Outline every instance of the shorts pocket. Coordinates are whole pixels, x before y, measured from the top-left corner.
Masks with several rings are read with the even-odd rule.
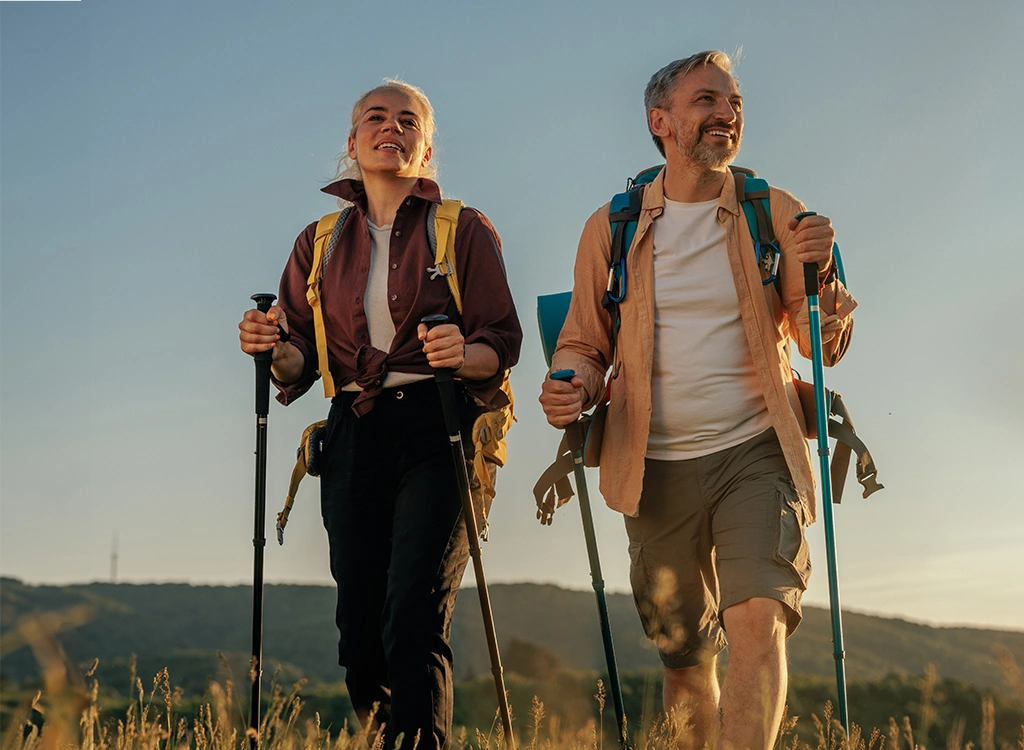
[[[780,482],[777,494],[777,509],[778,531],[773,557],[775,563],[789,571],[793,575],[795,585],[801,590],[806,590],[811,570],[809,549],[804,533],[805,510],[798,498],[792,484],[788,482]]]

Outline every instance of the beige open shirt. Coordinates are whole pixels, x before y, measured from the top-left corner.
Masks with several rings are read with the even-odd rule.
[[[782,304],[773,284],[763,286],[751,236],[736,195],[734,180],[725,179],[717,215],[727,232],[727,249],[745,334],[773,425],[777,433],[798,494],[806,510],[806,523],[813,523],[816,513],[812,467],[803,418],[792,376],[788,341],[795,338],[802,355],[810,357],[809,321],[801,263],[790,260],[794,239],[787,222],[805,207],[789,193],[771,187],[772,220],[782,256],[778,272],[781,280]],[[611,398],[600,458],[600,490],[610,508],[635,517],[638,513],[650,423],[654,327],[653,222],[664,210],[663,171],[646,189],[633,243],[626,260],[626,299],[620,304],[621,326],[618,337],[617,370],[611,386]],[[583,379],[590,406],[602,396],[606,373],[611,365],[610,316],[600,305],[608,280],[611,238],[608,203],[590,217],[583,230],[576,259],[572,299],[553,359],[552,370],[571,368]],[[822,288],[820,295],[824,365],[831,366],[841,358],[850,341],[856,301],[837,279]]]

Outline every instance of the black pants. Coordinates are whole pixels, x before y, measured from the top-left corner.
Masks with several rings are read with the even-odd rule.
[[[393,748],[397,736],[404,732],[403,747],[410,748],[418,731],[421,749],[449,747],[452,719],[452,651],[449,644],[451,619],[456,596],[469,556],[468,540],[457,488],[452,453],[435,382],[431,379],[388,390],[376,399],[374,408],[360,419],[350,410],[354,395],[343,391],[334,399],[330,413],[321,474],[321,507],[330,545],[331,570],[338,587],[336,621],[340,632],[339,663],[346,668],[346,682],[355,711],[364,725],[374,702],[379,704],[375,721],[386,724],[386,748]],[[468,404],[463,410],[466,421],[473,416]]]

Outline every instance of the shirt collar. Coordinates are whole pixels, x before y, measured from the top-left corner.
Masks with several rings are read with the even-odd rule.
[[[642,210],[650,212],[653,218],[657,218],[663,212],[665,203],[664,186],[664,179],[665,171],[663,168],[644,192]],[[734,175],[730,170],[719,198],[719,207],[737,216],[741,213],[737,198]]]
[[[337,197],[355,204],[365,213],[367,206],[366,192],[362,181],[345,178],[332,183],[321,189],[321,192]],[[410,192],[409,196],[419,198],[434,203],[441,203],[441,194],[439,186],[433,180],[420,177],[416,182]]]

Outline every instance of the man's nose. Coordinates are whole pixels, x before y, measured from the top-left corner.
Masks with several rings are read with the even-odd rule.
[[[716,114],[722,119],[727,122],[732,122],[736,120],[737,116],[737,111],[731,103],[727,101],[721,101],[716,109]]]

